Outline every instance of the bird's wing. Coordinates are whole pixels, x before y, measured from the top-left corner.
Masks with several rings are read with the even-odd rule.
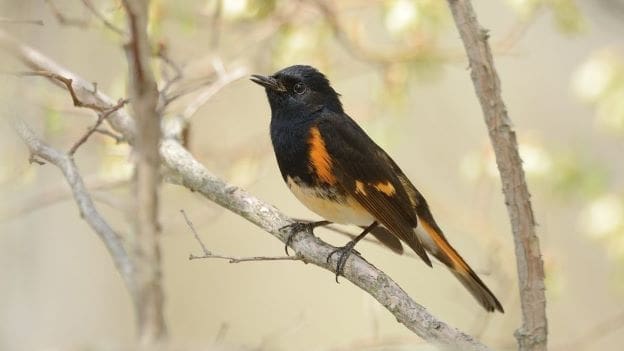
[[[431,262],[414,230],[417,225],[417,216],[410,198],[401,181],[393,171],[392,165],[388,160],[389,156],[367,136],[365,132],[352,120],[347,116],[340,116],[330,115],[319,120],[312,130],[320,140],[327,151],[327,157],[321,168],[325,171],[331,169],[331,175],[321,172],[318,177],[333,181],[382,224],[392,233],[409,245],[427,264],[431,266]],[[311,153],[315,152],[313,146]]]
[[[451,245],[436,222],[432,214],[426,201],[422,195],[409,180],[395,162],[388,155],[388,160],[394,172],[403,186],[418,217],[419,226],[424,230],[431,240],[425,244],[425,249],[447,266],[456,277],[488,312],[496,310],[504,312],[502,305],[490,290],[455,249]]]

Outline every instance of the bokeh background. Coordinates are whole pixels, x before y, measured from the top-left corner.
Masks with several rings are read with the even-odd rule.
[[[506,314],[486,314],[440,264],[430,269],[411,255],[401,257],[366,241],[357,249],[371,262],[394,278],[414,299],[444,321],[476,336],[495,350],[515,350],[513,332],[521,323],[512,237],[494,159],[461,44],[444,0],[297,1],[275,0],[153,0],[150,28],[155,47],[160,46],[185,72],[179,89],[200,89],[168,107],[166,116],[181,113],[211,81],[204,79],[217,69],[246,71],[245,77],[223,87],[192,116],[188,142],[191,152],[213,172],[298,218],[318,218],[298,203],[283,184],[272,153],[268,132],[270,111],[263,91],[245,78],[252,73],[268,74],[290,64],[310,63],[326,73],[341,96],[346,109],[399,164],[426,197],[448,237],[503,302]],[[478,0],[473,2],[480,21],[489,31],[506,104],[517,131],[531,193],[545,262],[550,350],[621,350],[624,338],[624,0]],[[166,317],[173,349],[207,350],[215,343],[236,349],[265,350],[399,350],[430,349],[367,295],[346,281],[336,284],[332,275],[316,267],[292,262],[229,263],[216,260],[187,260],[190,253],[201,253],[179,211],[184,208],[212,252],[233,256],[282,255],[284,245],[249,223],[181,187],[164,184],[161,214]],[[26,149],[3,121],[0,130],[0,350],[119,350],[132,345],[135,330],[130,299],[101,242],[81,219],[60,172],[52,166],[29,165]],[[0,0],[0,28],[88,79],[113,98],[126,97],[126,66],[121,38],[103,26],[79,0]],[[72,107],[68,94],[41,78],[14,75],[26,69],[5,53],[1,53],[0,115],[24,117],[47,142],[67,149],[95,119],[93,113]],[[99,208],[114,227],[124,234],[131,231],[129,180],[132,174],[130,149],[108,137],[96,134],[75,157]],[[125,22],[118,0],[93,0],[96,9],[120,27]],[[348,238],[322,228],[316,234],[335,245],[343,245]],[[164,69],[162,60],[153,60],[156,71]],[[43,26],[21,20],[43,20]]]

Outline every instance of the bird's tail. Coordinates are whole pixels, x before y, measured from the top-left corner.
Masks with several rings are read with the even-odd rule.
[[[434,221],[419,216],[419,226],[428,234],[428,238],[420,238],[429,252],[433,254],[436,258],[446,265],[449,269],[462,284],[487,311],[492,312],[497,310],[503,313],[503,307],[491,291],[450,244],[446,239],[442,232]]]

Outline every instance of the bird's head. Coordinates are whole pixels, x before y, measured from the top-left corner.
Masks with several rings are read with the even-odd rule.
[[[274,117],[284,115],[305,117],[323,108],[336,112],[343,113],[342,105],[339,99],[339,95],[331,86],[329,81],[323,74],[313,67],[304,65],[295,65],[283,69],[270,76],[252,75],[251,80],[265,88],[272,112]]]

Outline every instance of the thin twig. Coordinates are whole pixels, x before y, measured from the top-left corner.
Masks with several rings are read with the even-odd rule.
[[[224,68],[220,69],[216,67],[214,68],[218,75],[218,79],[195,98],[192,102],[187,105],[182,114],[183,120],[188,120],[204,105],[216,94],[227,85],[243,77],[248,74],[247,69],[243,67],[236,68],[227,73]],[[216,62],[214,66],[217,66]]]
[[[109,116],[116,111],[124,106],[128,101],[127,99],[120,99],[118,103],[114,106],[106,111],[99,113],[98,118],[95,124],[87,130],[87,132],[78,140],[73,145],[68,152],[68,155],[73,156],[79,147],[87,141],[88,139]]]
[[[30,164],[37,164],[41,166],[47,164],[36,157],[38,156],[33,153],[32,152],[29,156],[28,160]]]
[[[120,99],[116,105],[104,112],[99,113],[98,118],[95,124],[90,128],[87,131],[70,149],[68,152],[69,155],[74,155],[76,151],[82,144],[86,142],[89,137],[95,132],[96,132],[103,121],[104,121],[113,113],[124,106],[128,101],[127,99]]]
[[[52,0],[45,0],[54,16],[61,25],[73,26],[81,28],[86,28],[89,26],[89,22],[87,20],[75,18],[70,18],[65,15],[56,5]]]
[[[546,302],[544,280],[544,270],[532,207],[515,133],[501,94],[500,80],[496,72],[490,47],[488,43],[488,32],[479,25],[470,0],[448,0],[456,25],[461,37],[470,63],[471,75],[477,96],[480,102],[490,138],[495,154],[512,229],[515,247],[523,321],[522,327],[516,331],[515,335],[521,351],[542,351],[547,349],[547,331]]]
[[[91,197],[85,186],[82,178],[77,167],[71,157],[66,154],[55,149],[46,144],[38,138],[26,123],[19,119],[13,119],[12,124],[17,133],[22,139],[32,154],[43,159],[56,166],[62,171],[71,190],[82,217],[98,235],[104,243],[110,254],[117,269],[122,277],[131,296],[136,300],[136,283],[134,278],[135,270],[134,265],[119,236],[110,226],[97,210],[94,205]]]
[[[51,72],[55,74],[72,80],[72,87],[76,96],[80,96],[85,101],[91,101],[99,107],[97,110],[107,109],[115,105],[116,101],[95,89],[92,83],[81,77],[50,59],[45,55],[31,47],[17,40],[0,29],[0,48],[11,54],[20,60],[33,71]],[[108,121],[114,129],[123,134],[124,138],[131,144],[133,141],[136,126],[132,118],[122,109],[121,109],[108,118]],[[54,84],[68,88],[65,84],[53,78],[48,77]]]
[[[22,72],[18,74],[25,76],[40,76],[49,78],[57,81],[61,83],[66,87],[70,94],[74,106],[88,108],[97,111],[102,112],[106,110],[105,108],[97,104],[93,103],[83,102],[78,96],[76,92],[73,87],[73,81],[71,78],[67,78],[59,74],[46,71],[34,71],[30,72]],[[93,92],[97,91],[94,87]]]
[[[195,238],[198,242],[205,256],[211,255],[211,253],[207,248],[199,237],[199,236],[193,224],[188,217],[183,209],[180,210],[180,211],[184,218],[187,224],[191,230]]]
[[[105,26],[114,32],[122,36],[127,36],[126,32],[115,25],[110,21],[102,14],[97,10],[90,0],[82,0],[83,4],[88,8],[93,15],[99,19]]]
[[[95,132],[112,138],[117,142],[115,143],[119,144],[125,141],[124,137],[120,135],[110,131],[106,129],[98,128],[97,129],[96,127]]]
[[[259,261],[305,261],[305,259],[302,255],[298,254],[291,256],[265,256],[243,257],[236,257],[213,254],[198,256],[191,254],[189,256],[189,260],[200,259],[221,259],[228,260],[229,263],[254,262]]]
[[[222,259],[227,260],[231,263],[236,263],[258,261],[305,261],[304,257],[299,254],[292,256],[265,256],[243,257],[236,257],[214,254],[208,249],[199,236],[192,222],[188,217],[184,210],[180,210],[188,226],[202,249],[203,255],[199,256],[191,254],[189,256],[189,260],[200,259]]]
[[[164,43],[160,43],[156,55],[159,58],[166,64],[163,66],[162,73],[165,78],[164,80],[165,82],[161,89],[160,87],[159,94],[160,97],[159,102],[161,106],[158,108],[161,110],[165,108],[171,101],[168,100],[167,97],[169,90],[174,84],[182,79],[184,75],[183,69],[174,60],[170,58],[168,52],[167,47]],[[173,72],[173,76],[169,78],[165,67],[170,67]]]

